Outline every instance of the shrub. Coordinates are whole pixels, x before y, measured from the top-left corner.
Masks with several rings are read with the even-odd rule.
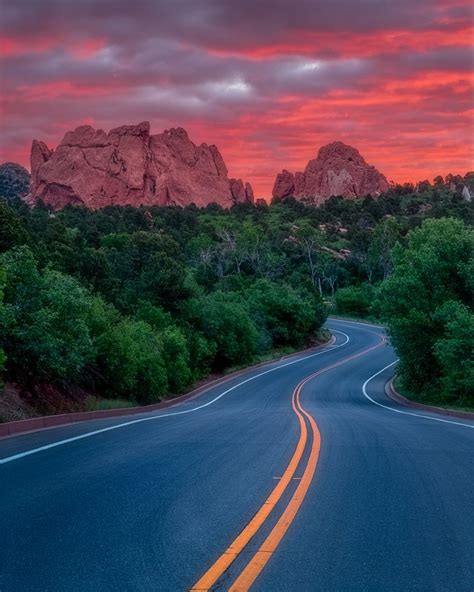
[[[147,404],[157,401],[167,393],[168,385],[165,364],[163,357],[163,346],[159,337],[147,323],[126,318],[111,327],[98,339],[99,354],[98,361],[106,392],[111,396],[135,400],[140,403]]]
[[[189,362],[193,380],[196,380],[209,374],[212,368],[214,359],[216,354],[217,346],[215,342],[206,338],[200,331],[195,330],[190,326],[188,326],[186,335],[189,354]]]
[[[182,392],[189,386],[192,381],[192,373],[190,367],[190,358],[186,338],[179,328],[170,326],[163,330],[161,337],[163,345],[163,358],[166,368],[168,380],[168,385],[171,392],[176,393]]]
[[[3,288],[5,284],[5,280],[6,276],[5,271],[1,263],[0,264],[0,324],[4,323],[4,316],[3,293]],[[0,387],[3,383],[3,374],[4,374],[6,358],[4,350],[0,347]]]
[[[320,298],[316,294],[312,295],[308,292],[298,291],[286,284],[279,284],[266,280],[258,280],[248,293],[249,304],[257,321],[263,329],[267,331],[271,340],[269,345],[275,347],[288,345],[297,347],[302,345],[312,333],[316,332],[322,325],[326,317],[324,306]]]
[[[359,317],[365,317],[369,315],[374,296],[374,288],[368,284],[363,284],[359,286],[353,286],[341,288],[337,290],[335,298],[337,312],[342,314],[353,315]]]
[[[243,364],[251,361],[256,352],[258,333],[256,326],[250,315],[246,306],[239,301],[235,294],[225,294],[221,292],[217,292],[198,299],[193,299],[187,302],[185,308],[185,315],[190,323],[200,330],[207,339],[215,344],[215,353],[213,364],[214,370],[221,370],[229,366]]]
[[[440,388],[442,396],[449,398],[455,397],[466,401],[473,400],[474,370],[474,313],[466,306],[456,301],[449,301],[438,310],[435,316],[435,320],[442,323],[444,328],[442,337],[436,340],[433,347],[434,355],[440,366]]]
[[[20,218],[13,209],[0,201],[0,252],[3,252],[17,245],[25,244],[29,239],[28,234],[24,227]]]
[[[7,368],[16,378],[21,380],[36,379],[48,381],[67,379],[78,380],[84,367],[93,360],[95,354],[86,319],[88,309],[90,305],[90,294],[71,277],[49,269],[40,273],[32,253],[27,247],[19,247],[5,253],[1,259],[6,271],[5,302],[0,332],[0,344],[5,350],[7,357]]]
[[[379,307],[389,327],[392,340],[400,358],[399,372],[406,386],[421,393],[443,392],[445,397],[458,398],[466,397],[473,366],[466,358],[472,347],[472,319],[473,283],[469,271],[474,250],[474,232],[466,227],[461,221],[452,219],[426,220],[419,229],[409,232],[407,249],[395,249],[394,254],[395,267],[391,277],[381,285],[379,292]]]

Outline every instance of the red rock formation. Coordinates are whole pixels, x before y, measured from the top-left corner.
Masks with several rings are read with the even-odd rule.
[[[234,179],[230,179],[230,185],[231,193],[233,197],[236,202],[249,202],[254,203],[254,196],[252,186],[248,182],[244,184],[241,179],[236,179],[232,178]]]
[[[276,178],[273,190],[273,197],[278,198],[293,196],[299,199],[307,198],[316,203],[321,203],[332,195],[350,198],[367,195],[377,196],[388,189],[389,185],[385,177],[375,167],[368,165],[356,149],[341,142],[334,142],[319,149],[317,158],[310,161],[303,173],[299,172],[293,174],[284,169]]]
[[[44,142],[33,140],[31,152],[31,159],[32,181],[34,184],[37,180],[37,172],[42,164],[47,161],[50,157],[52,153],[48,148]]]
[[[204,144],[197,146],[190,140],[185,130],[181,128],[167,130],[161,134],[151,135],[149,123],[144,122],[135,126],[123,126],[106,133],[88,126],[82,126],[68,132],[55,150],[49,150],[43,142],[33,141],[31,156],[32,186],[29,198],[32,202],[40,199],[53,208],[58,210],[68,204],[83,205],[90,208],[99,208],[108,205],[178,205],[183,206],[193,203],[201,208],[214,201],[227,208],[237,202],[254,202],[251,185],[240,180],[228,179],[226,166],[216,146]]]

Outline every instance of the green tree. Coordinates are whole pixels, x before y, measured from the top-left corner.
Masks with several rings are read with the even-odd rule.
[[[375,292],[373,287],[369,283],[365,283],[358,286],[347,286],[338,290],[335,297],[336,307],[337,312],[343,314],[351,315],[364,318],[370,314],[372,304]]]
[[[307,265],[311,282],[313,286],[317,287],[319,293],[321,297],[323,296],[322,283],[323,279],[319,272],[318,263],[322,239],[321,232],[313,227],[309,221],[303,220],[299,224],[292,227],[291,231],[290,238],[294,245],[297,246],[306,260]]]
[[[177,327],[173,326],[169,326],[161,332],[161,338],[163,345],[163,359],[165,364],[168,380],[169,390],[174,393],[181,393],[192,383],[192,376],[189,351],[187,342],[183,332]]]
[[[200,331],[196,330],[190,325],[187,325],[186,334],[187,343],[189,354],[189,362],[193,380],[197,380],[208,375],[211,371],[213,363],[217,350],[217,346],[215,342],[205,337]]]
[[[29,191],[30,185],[30,175],[26,169],[20,165],[10,162],[5,162],[0,165],[0,198],[5,198],[7,202],[17,200],[25,197]]]
[[[32,253],[27,247],[19,247],[5,253],[1,258],[1,263],[5,266],[6,274],[4,318],[0,332],[0,343],[6,351],[9,371],[18,379],[36,379],[46,381],[53,381],[63,379],[78,380],[84,367],[94,359],[94,350],[86,320],[87,311],[90,304],[89,295],[73,278],[50,269],[40,272]]]
[[[474,313],[465,305],[455,301],[447,301],[436,313],[435,320],[443,325],[443,335],[435,341],[433,348],[434,355],[438,362],[441,370],[440,375],[440,386],[442,395],[451,399],[455,397],[469,404],[473,403],[474,367]]]
[[[147,232],[141,231],[131,234],[114,234],[104,237],[102,244],[110,272],[110,285],[105,287],[107,291],[111,290],[116,303],[128,312],[140,300],[148,300],[167,309],[174,309],[178,301],[186,297],[187,293],[185,284],[186,274],[183,258],[179,245],[170,237],[163,233]]]
[[[5,311],[3,301],[3,289],[5,285],[6,279],[6,274],[3,266],[0,261],[0,325],[4,324],[6,320],[5,315]],[[0,387],[3,381],[3,376],[5,368],[6,356],[4,350],[0,347]]]
[[[0,253],[5,251],[17,245],[25,244],[28,240],[28,234],[23,224],[21,219],[13,209],[0,201]]]
[[[378,275],[381,279],[386,279],[389,275],[393,266],[393,262],[392,251],[400,236],[399,231],[399,226],[394,217],[387,217],[376,225],[370,238],[370,243],[367,256],[367,265],[370,269],[370,277],[372,278],[374,274]]]
[[[393,343],[400,357],[400,373],[407,386],[421,393],[442,391],[451,398],[462,397],[465,391],[462,383],[454,379],[463,363],[464,356],[458,357],[459,347],[453,340],[453,327],[459,327],[459,318],[466,319],[467,310],[472,307],[473,297],[472,282],[467,274],[474,250],[474,232],[458,220],[452,219],[426,220],[420,228],[410,233],[406,250],[399,247],[394,250],[394,269],[392,274],[382,285],[379,292],[379,308],[389,327]],[[458,343],[464,343],[461,336]]]
[[[98,342],[98,366],[103,379],[105,390],[110,396],[134,400],[140,403],[145,404],[156,402],[167,393],[168,385],[165,364],[163,358],[163,344],[159,337],[147,323],[125,318],[102,334]]]
[[[319,297],[308,292],[298,291],[286,284],[279,284],[262,279],[256,282],[248,292],[249,304],[257,320],[271,338],[270,346],[280,346],[285,345],[300,346],[321,327],[326,317],[324,305]]]
[[[214,369],[221,370],[226,367],[251,361],[256,352],[258,336],[257,329],[246,306],[239,299],[235,294],[226,294],[219,291],[206,296],[188,301],[185,306],[185,317],[190,324],[203,333],[206,339],[214,343],[216,351],[213,363]]]

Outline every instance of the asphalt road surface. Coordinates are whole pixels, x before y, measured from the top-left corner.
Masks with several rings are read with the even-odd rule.
[[[380,328],[344,321],[329,321],[337,341],[326,348],[249,370],[199,397],[160,412],[53,428],[0,440],[0,592],[15,591],[129,591],[246,590],[272,592],[420,591],[472,592],[474,588],[474,422],[399,407],[384,395],[384,385],[393,372],[396,359]]]

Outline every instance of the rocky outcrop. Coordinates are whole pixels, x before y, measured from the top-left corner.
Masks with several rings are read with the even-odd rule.
[[[241,179],[230,179],[230,185],[231,193],[235,202],[249,202],[254,203],[254,196],[252,186],[248,182],[244,184]]]
[[[304,172],[291,173],[285,169],[276,178],[273,190],[273,197],[281,199],[289,196],[293,196],[298,199],[306,199],[317,204],[321,203],[331,196],[340,196],[351,198],[368,195],[376,196],[390,188],[387,180],[375,167],[368,165],[364,159],[356,149],[341,142],[334,142],[321,148],[316,159],[310,160]]]
[[[465,185],[464,184],[462,191],[462,197],[464,201],[471,202],[472,198],[471,194],[468,187]]]
[[[33,140],[30,160],[31,164],[32,178],[32,182],[35,183],[37,182],[37,173],[41,165],[49,159],[53,151],[48,148],[45,143],[41,141]]]
[[[174,128],[157,135],[150,135],[150,126],[147,121],[138,125],[123,126],[106,133],[88,126],[81,126],[67,133],[54,151],[49,149],[43,142],[33,141],[31,156],[32,184],[29,200],[33,202],[41,200],[54,209],[59,209],[69,204],[97,208],[109,205],[174,205],[185,206],[193,203],[202,208],[214,201],[224,207],[229,207],[238,202],[254,202],[251,185],[240,180],[228,179],[226,166],[216,146],[204,144],[197,146],[190,140],[185,129]]]
[[[0,165],[0,200],[5,200],[8,202],[18,199],[22,199],[28,194],[31,180],[29,172],[22,166],[16,163],[10,162],[5,162]]]

